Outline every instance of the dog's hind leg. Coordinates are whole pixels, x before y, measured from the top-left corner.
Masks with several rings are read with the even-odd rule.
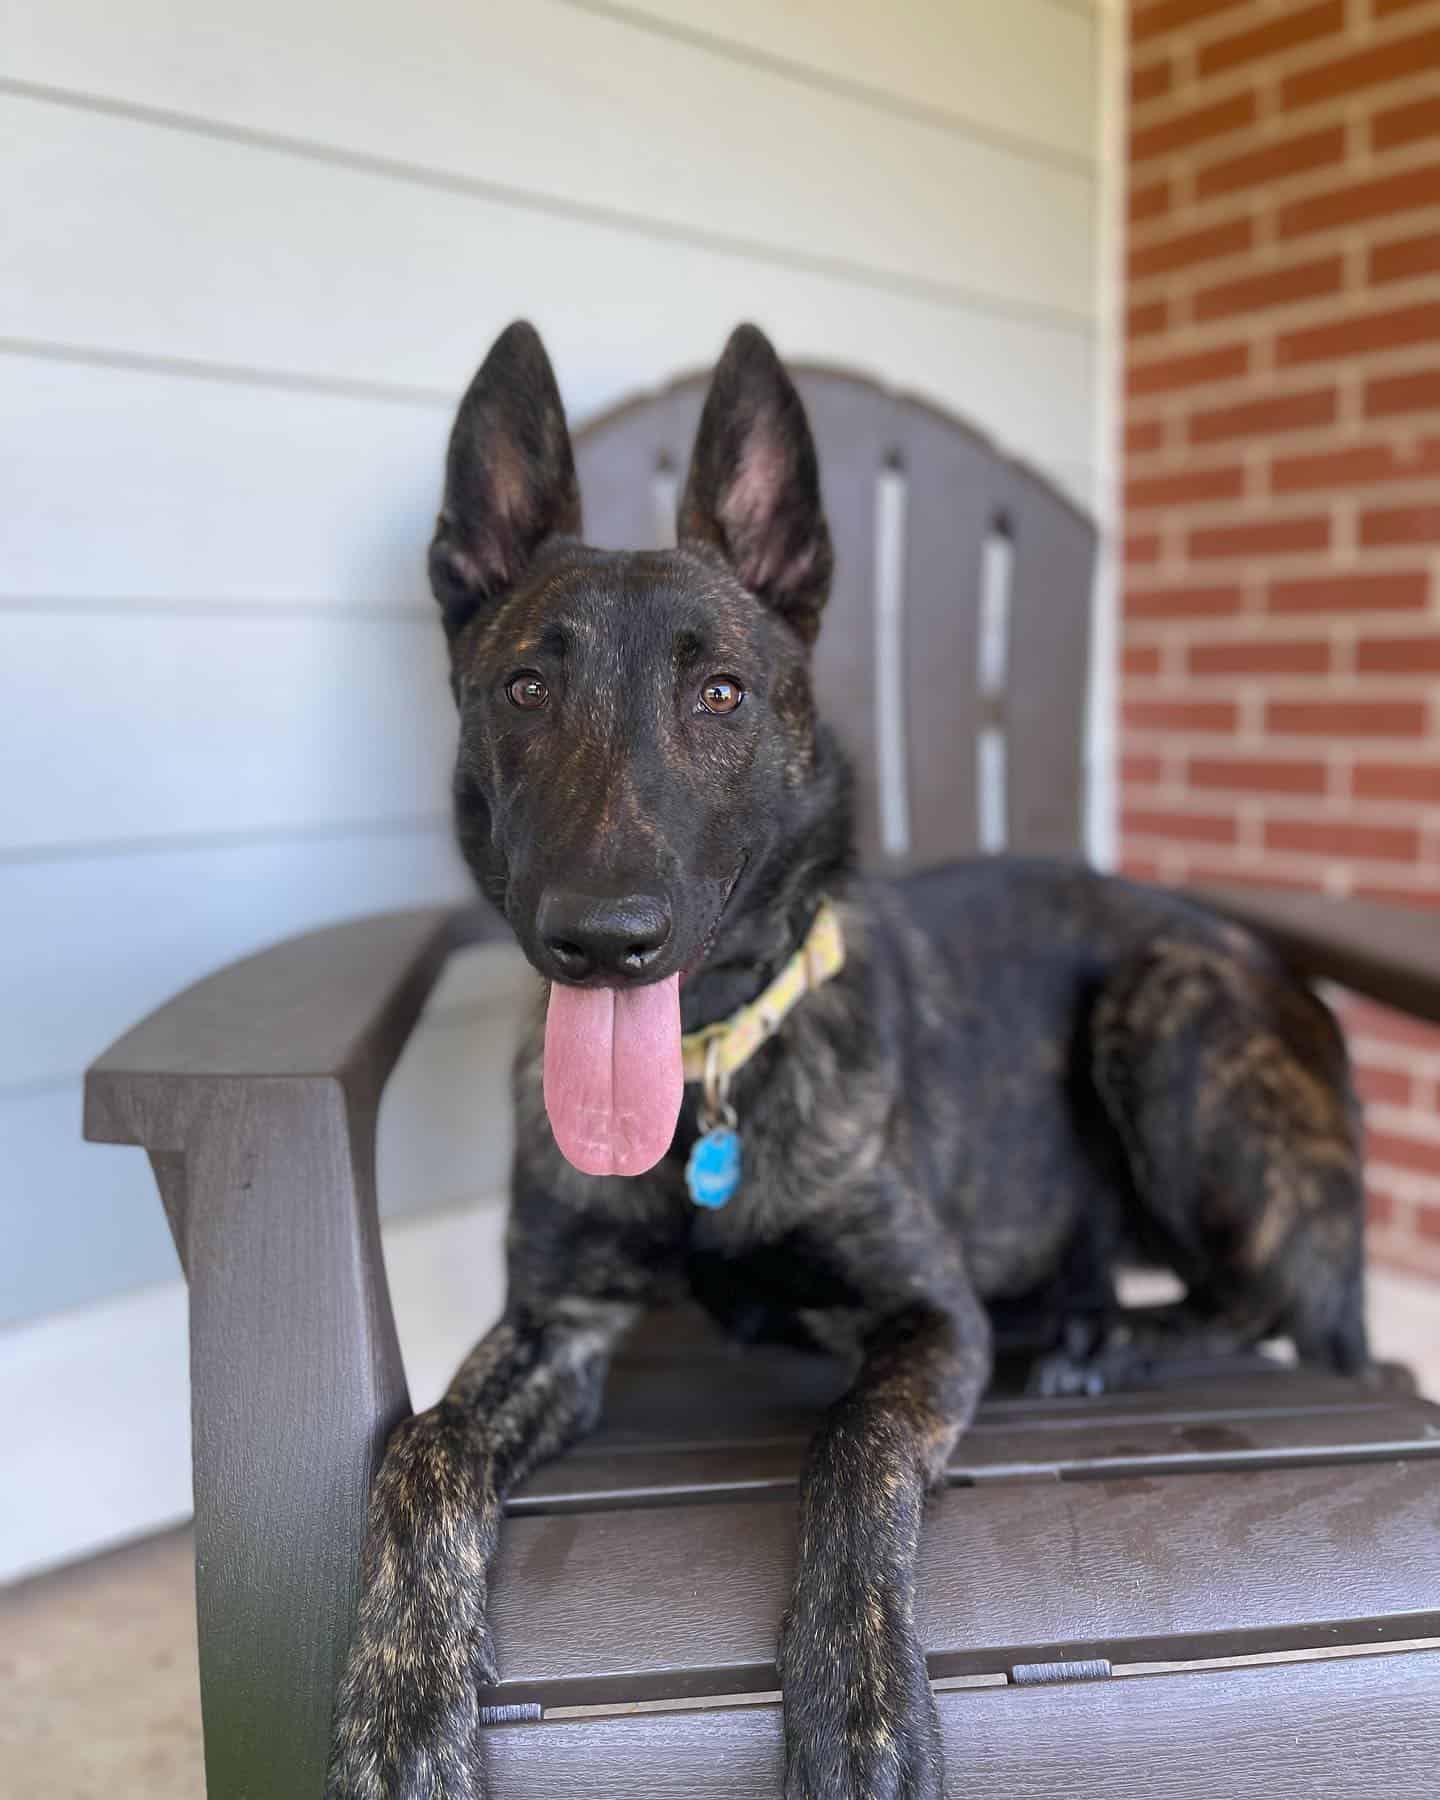
[[[943,1780],[938,1717],[914,1623],[914,1568],[925,1493],[941,1477],[952,1446],[973,1413],[990,1371],[989,1323],[963,1276],[944,1295],[898,1309],[866,1334],[860,1371],[852,1390],[829,1411],[811,1447],[802,1482],[797,1573],[778,1655],[784,1697],[787,1800],[941,1800]]]
[[[1140,1377],[1167,1358],[1227,1353],[1274,1335],[1289,1335],[1301,1359],[1349,1373],[1364,1367],[1367,1357],[1363,1312],[1363,1195],[1359,1111],[1353,1095],[1343,1039],[1330,1013],[1315,996],[1242,934],[1218,925],[1210,938],[1161,938],[1113,971],[1094,1009],[1091,1043],[1094,1082],[1127,1153],[1145,1224],[1167,1245],[1188,1293],[1183,1303],[1155,1314],[1137,1316],[1119,1340],[1100,1352],[1101,1372]]]
[[[559,1452],[594,1421],[612,1346],[638,1310],[631,1304],[576,1295],[514,1305],[469,1355],[438,1405],[403,1422],[391,1437],[372,1490],[357,1622],[336,1705],[326,1800],[476,1800],[480,1793],[477,1688],[498,1679],[486,1614],[487,1580],[506,1492],[538,1462]]]

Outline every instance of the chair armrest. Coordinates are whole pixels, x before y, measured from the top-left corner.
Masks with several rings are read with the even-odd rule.
[[[507,938],[507,928],[491,909],[435,907],[375,915],[301,934],[227,966],[176,995],[115,1042],[86,1072],[84,1134],[91,1141],[146,1145],[154,1154],[182,1149],[197,1095],[225,1082],[327,1078],[339,1082],[353,1102],[375,1104],[449,953],[465,944]]]
[[[1258,933],[1309,974],[1330,980],[1411,1015],[1440,1024],[1440,914],[1374,902],[1274,890],[1215,887],[1193,891],[1195,899]]]
[[[318,1800],[324,1785],[332,1700],[351,1631],[368,1490],[386,1438],[410,1407],[381,1254],[374,1170],[375,1127],[381,1091],[449,952],[462,944],[509,935],[495,913],[437,908],[376,916],[302,935],[218,971],[152,1013],[93,1064],[86,1077],[85,1135],[92,1140],[142,1145],[148,1150],[189,1287],[198,1624],[207,1793],[211,1800]]]

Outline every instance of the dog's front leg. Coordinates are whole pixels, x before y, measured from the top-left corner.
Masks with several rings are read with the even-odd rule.
[[[637,1311],[629,1305],[573,1297],[539,1307],[513,1307],[469,1355],[438,1405],[403,1422],[390,1439],[372,1491],[362,1563],[358,1618],[336,1704],[327,1800],[476,1800],[482,1791],[479,1761],[477,1688],[498,1678],[486,1613],[487,1581],[505,1495],[537,1462],[557,1453],[595,1421],[611,1348]]]
[[[868,1338],[856,1386],[828,1414],[812,1446],[802,1484],[797,1575],[778,1654],[785,1704],[786,1800],[941,1800],[942,1768],[938,1718],[914,1621],[914,1574],[924,1494],[937,1480],[989,1377],[989,1322],[968,1285],[943,1301],[913,1306],[886,1319]]]

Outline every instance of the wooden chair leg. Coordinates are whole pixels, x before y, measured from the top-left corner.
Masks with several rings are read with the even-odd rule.
[[[180,1179],[173,1165],[165,1171],[166,1198],[189,1279],[199,1641],[208,1800],[319,1800],[324,1782],[332,1702],[353,1622],[358,1558],[370,1479],[386,1438],[409,1405],[381,1256],[373,1174],[374,1108],[349,1101],[339,1081],[229,1082],[218,1088],[188,1140]]]

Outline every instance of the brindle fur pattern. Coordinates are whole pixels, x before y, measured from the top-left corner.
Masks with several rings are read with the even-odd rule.
[[[886,885],[851,871],[848,775],[833,736],[816,721],[806,668],[831,560],[808,429],[793,389],[765,339],[742,327],[727,347],[703,418],[674,553],[606,554],[581,546],[573,464],[549,362],[531,329],[515,325],[499,340],[460,408],[431,570],[450,636],[461,728],[455,797],[461,842],[481,888],[506,912],[531,960],[553,976],[533,922],[539,894],[555,879],[668,896],[674,929],[653,976],[684,968],[683,1023],[691,1030],[754,998],[801,940],[822,894],[839,906],[849,954],[842,975],[801,1004],[736,1079],[746,1180],[723,1211],[699,1211],[686,1198],[682,1170],[697,1129],[692,1091],[664,1162],[638,1179],[585,1177],[558,1154],[542,1106],[539,1020],[518,1058],[507,1308],[436,1407],[398,1428],[374,1486],[358,1623],[336,1711],[331,1800],[470,1800],[484,1791],[476,1690],[498,1676],[485,1616],[487,1573],[508,1488],[594,1423],[610,1350],[643,1308],[692,1293],[734,1334],[807,1338],[851,1359],[855,1382],[819,1427],[801,1482],[798,1573],[777,1653],[784,1692],[787,1800],[932,1800],[943,1792],[938,1723],[914,1622],[914,1562],[924,1503],[989,1379],[992,1311],[1011,1302],[1087,1322],[1093,1367],[1116,1379],[1165,1351],[1231,1347],[1287,1331],[1303,1355],[1345,1370],[1362,1365],[1360,1133],[1340,1036],[1324,1007],[1251,938],[1171,895],[1058,864],[987,858]],[[1107,1271],[1127,1247],[1170,1265],[1188,1285],[1186,1302],[1154,1318],[1118,1320]],[[747,698],[731,717],[698,716],[690,699],[714,671],[739,677]],[[551,703],[526,715],[503,698],[516,668],[541,671]],[[1045,1378],[1063,1386],[1074,1364],[1059,1356]]]

